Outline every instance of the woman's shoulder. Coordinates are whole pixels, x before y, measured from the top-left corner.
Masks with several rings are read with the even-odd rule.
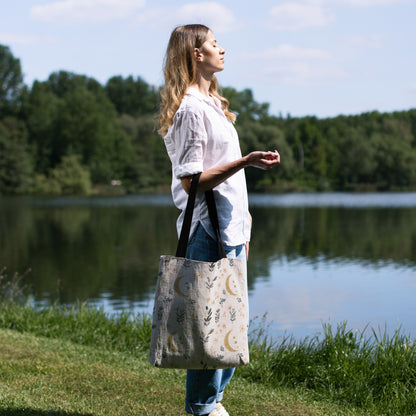
[[[205,111],[204,107],[198,99],[194,95],[185,94],[177,111],[174,117],[203,117]]]

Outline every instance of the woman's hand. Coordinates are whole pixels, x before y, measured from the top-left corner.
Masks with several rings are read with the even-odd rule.
[[[214,188],[226,180],[231,176],[240,170],[250,166],[262,169],[267,170],[280,163],[280,154],[275,150],[274,152],[254,151],[239,159],[228,163],[222,166],[209,169],[203,172],[200,177],[197,191],[202,192]],[[189,194],[191,184],[192,180],[192,176],[186,176],[180,178],[184,190]]]
[[[267,170],[280,163],[280,154],[275,150],[274,152],[268,151],[269,152],[259,151],[255,151],[250,153],[245,157],[247,166],[255,167],[263,170]]]
[[[249,242],[248,240],[245,244],[246,256],[246,261],[248,261],[249,253]]]

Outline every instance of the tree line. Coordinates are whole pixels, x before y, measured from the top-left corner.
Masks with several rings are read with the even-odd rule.
[[[140,77],[113,76],[103,85],[93,78],[65,71],[53,72],[46,81],[34,81],[31,87],[24,84],[20,61],[7,46],[0,45],[0,194],[70,195],[112,192],[128,193],[141,192],[168,192],[171,180],[171,165],[162,139],[157,133],[157,116],[159,105],[159,87],[149,85]],[[269,114],[269,103],[257,103],[250,88],[240,91],[226,86],[221,93],[230,100],[230,108],[238,114],[236,125],[239,135],[243,154],[258,149],[273,150],[277,148],[283,157],[280,168],[265,173],[256,169],[246,169],[248,188],[253,192],[385,190],[411,190],[416,188],[416,109],[389,113],[373,112],[347,116],[343,115],[331,118],[276,116]]]

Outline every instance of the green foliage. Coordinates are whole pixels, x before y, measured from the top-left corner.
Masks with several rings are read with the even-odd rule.
[[[159,105],[159,93],[157,89],[148,85],[144,80],[139,77],[135,79],[131,76],[124,79],[120,76],[114,76],[107,81],[105,88],[107,94],[119,114],[126,114],[135,117],[146,114],[153,114],[157,113]]]
[[[80,76],[61,72],[50,76],[49,84],[61,100],[57,106],[56,127],[57,134],[53,136],[52,157],[54,161],[51,167],[60,161],[63,155],[72,154],[79,154],[82,159],[82,163],[88,166],[94,183],[107,183],[115,177],[119,177],[130,152],[128,140],[123,134],[117,122],[117,115],[113,106],[107,97],[102,87],[96,81]]]
[[[269,103],[257,103],[254,99],[253,92],[249,89],[245,89],[240,92],[235,89],[230,87],[222,88],[222,94],[229,100],[230,104],[230,109],[235,112],[236,112],[240,121],[260,121],[268,115]]]
[[[27,191],[30,186],[32,180],[33,166],[31,153],[26,141],[26,131],[23,124],[15,118],[8,117],[0,121],[0,194],[6,194],[23,193]]]
[[[59,196],[63,193],[59,183],[53,179],[41,173],[37,173],[34,178],[34,182],[30,192],[35,195],[46,196]]]
[[[146,115],[135,118],[128,115],[122,115],[119,120],[121,126],[125,135],[129,138],[133,151],[130,161],[126,167],[125,176],[125,180],[126,184],[132,192],[151,190],[155,190],[159,186],[164,186],[169,187],[171,179],[171,164],[165,148],[163,140],[156,132],[155,120],[152,115]]]
[[[82,76],[62,71],[50,76],[47,82],[35,82],[24,109],[28,127],[30,140],[35,149],[36,172],[46,175],[50,169],[54,169],[64,157],[73,154],[79,155],[83,164],[88,167],[93,183],[109,183],[112,179],[123,177],[126,166],[131,157],[131,148],[128,138],[124,135],[118,122],[117,115],[113,105],[108,98],[103,88],[96,80]]]
[[[37,174],[35,177],[35,181],[31,191],[35,194],[46,195],[90,195],[92,192],[92,186],[89,171],[80,164],[80,156],[76,155],[63,156],[61,163],[55,168],[50,170],[49,175]]]
[[[411,142],[404,137],[396,136],[396,140],[391,140],[391,136],[385,133],[377,133],[372,134],[371,141],[374,143],[376,167],[373,174],[377,182],[388,188],[393,186],[399,188],[404,188],[416,182],[416,151],[411,147]]]
[[[266,172],[256,169],[247,169],[246,172],[248,189],[251,191],[274,190],[278,189],[281,180],[291,180],[294,176],[295,162],[293,158],[293,153],[291,148],[287,142],[283,130],[274,125],[252,121],[238,121],[236,128],[238,132],[241,144],[242,153],[246,154],[252,151],[260,149],[269,150],[273,151],[279,149],[280,154],[285,155],[285,163],[276,168]]]
[[[348,188],[349,184],[368,183],[372,181],[372,175],[377,165],[375,158],[375,149],[369,140],[362,140],[363,133],[359,128],[347,126],[338,138],[338,145],[335,149],[334,154],[334,161],[331,172],[335,182],[339,188]],[[337,140],[337,133],[330,129],[329,134],[334,141]]]
[[[26,289],[22,282],[24,278],[26,273],[24,275],[20,275],[16,272],[12,277],[8,276],[6,268],[2,268],[4,269],[0,269],[0,305],[4,305],[8,306],[21,304],[25,302],[27,294],[25,293]]]
[[[6,115],[10,115],[16,112],[20,96],[24,86],[23,81],[23,77],[21,69],[20,60],[14,57],[9,47],[0,44],[0,119]]]
[[[80,344],[99,347],[105,344],[107,349],[115,351],[129,352],[135,355],[148,349],[150,344],[151,326],[151,319],[146,315],[136,315],[126,312],[110,316],[101,309],[97,309],[81,304],[72,307],[54,306],[40,310],[34,310],[29,307],[18,306],[13,303],[0,303],[0,327],[11,329],[21,332],[29,332],[41,336],[52,338],[60,338]]]
[[[372,336],[368,336],[364,332],[356,332],[349,330],[345,322],[337,326],[336,330],[329,324],[323,324],[323,335],[297,341],[292,338],[284,338],[278,342],[267,339],[262,332],[254,332],[251,351],[251,365],[242,369],[243,375],[249,379],[276,387],[301,387],[317,393],[339,403],[347,403],[366,409],[389,415],[413,415],[416,407],[416,344],[410,337],[404,336],[398,328],[393,336],[372,330]]]
[[[62,194],[67,195],[87,195],[91,193],[91,183],[89,171],[84,168],[79,161],[80,157],[77,155],[71,155],[69,156],[64,156],[60,164],[56,168],[52,170],[50,175],[52,180],[57,182],[60,186]]]
[[[178,370],[164,371],[149,365],[147,351],[136,356],[127,352],[111,351],[105,342],[98,346],[84,346],[61,339],[40,337],[27,333],[21,334],[16,331],[0,329],[0,414],[11,416],[93,416],[115,416],[138,415],[142,416],[179,415],[184,414],[183,403],[185,392],[186,372]],[[320,416],[379,416],[374,413],[360,412],[347,405],[342,407],[322,401],[317,402],[308,392],[283,389],[278,390],[262,385],[250,382],[238,377],[238,371],[227,389],[224,405],[232,415],[246,416],[265,415],[293,416],[297,415]]]
[[[140,77],[112,76],[104,86],[92,78],[65,71],[53,72],[45,82],[35,81],[30,90],[24,85],[19,60],[13,56],[8,47],[0,45],[0,146],[8,152],[7,156],[0,155],[0,193],[27,193],[32,177],[36,180],[33,189],[43,193],[54,194],[60,192],[58,184],[50,176],[50,172],[62,162],[63,158],[74,154],[79,155],[81,164],[89,171],[92,184],[104,189],[115,179],[121,181],[125,192],[151,192],[168,190],[171,176],[171,167],[163,141],[157,134],[156,120],[159,104],[159,89],[148,84]],[[255,150],[279,150],[282,158],[280,167],[266,172],[253,169],[245,170],[249,191],[266,192],[281,192],[289,190],[325,191],[330,190],[416,190],[416,110],[382,114],[377,112],[323,119],[312,117],[294,118],[269,115],[269,104],[256,102],[250,88],[240,91],[226,86],[221,93],[230,101],[230,109],[238,114],[236,126],[238,131],[243,154]],[[3,120],[6,116],[14,118],[18,128]]]
[[[52,88],[46,83],[35,81],[33,85],[28,98],[24,105],[23,110],[28,131],[28,138],[34,150],[35,169],[38,174],[44,174],[60,160],[55,149],[55,139],[60,133],[57,127],[58,110],[61,105],[61,99],[53,93]]]
[[[285,338],[278,342],[266,338],[264,322],[254,326],[250,343],[250,364],[237,370],[237,380],[242,378],[273,389],[277,392],[283,389],[292,389],[298,392],[306,392],[313,397],[351,409],[352,414],[358,414],[355,409],[360,408],[368,414],[407,416],[413,415],[416,407],[416,343],[408,337],[401,334],[399,328],[391,338],[382,332],[373,330],[369,337],[364,332],[355,332],[348,329],[345,322],[334,328],[328,324],[323,324],[323,335],[297,341],[292,338]],[[141,359],[148,351],[151,333],[151,318],[147,315],[136,315],[125,312],[111,316],[99,310],[81,304],[73,307],[54,306],[43,309],[25,308],[9,302],[0,302],[0,327],[24,333],[30,333],[43,337],[66,340],[76,344],[125,353]],[[299,414],[309,414],[301,410]]]

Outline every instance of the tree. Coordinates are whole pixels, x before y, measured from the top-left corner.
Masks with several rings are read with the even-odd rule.
[[[60,98],[53,92],[51,87],[48,83],[35,81],[23,107],[23,112],[26,122],[29,134],[29,141],[33,148],[36,173],[45,174],[60,161],[61,155],[56,153],[55,148],[56,137],[60,135],[57,129],[57,120],[59,115],[59,111],[62,106],[62,98]]]
[[[0,44],[0,119],[5,116],[15,114],[21,92],[24,87],[23,81],[23,77],[21,69],[20,60],[14,57],[9,47]]]
[[[245,154],[257,150],[269,150],[273,151],[278,148],[280,154],[284,157],[284,162],[277,168],[267,172],[257,169],[247,169],[246,173],[249,190],[270,190],[277,187],[276,185],[283,179],[291,179],[293,176],[295,165],[291,149],[284,136],[284,132],[279,128],[273,125],[269,125],[255,121],[245,121],[237,126],[241,145],[242,153]]]
[[[124,78],[120,76],[114,76],[108,80],[105,86],[105,90],[109,98],[114,105],[119,115],[126,114],[136,117],[142,115],[149,114],[153,114],[157,112],[159,104],[159,94],[157,89],[147,84],[144,80],[139,77],[135,79],[131,76]]]
[[[416,149],[412,148],[409,141],[402,137],[392,136],[380,133],[373,133],[371,140],[375,150],[375,157],[377,165],[374,171],[374,176],[381,189],[402,188],[416,185]]]
[[[128,135],[132,146],[132,157],[126,169],[125,174],[126,183],[129,189],[133,191],[154,189],[163,186],[169,185],[171,181],[171,165],[163,140],[156,132],[155,120],[153,116],[147,115],[135,118],[128,115],[122,115],[120,118],[120,123],[126,135]]]
[[[360,128],[354,127],[349,127],[345,126],[337,141],[336,154],[333,159],[333,163],[336,168],[332,170],[332,178],[339,189],[347,189],[352,186],[354,187],[360,184],[370,184],[374,182],[374,172],[376,168],[375,149],[373,145]]]
[[[299,125],[296,130],[294,143],[293,143],[298,150],[299,160],[301,163],[300,168],[304,169],[304,173],[307,177],[311,176],[318,180],[322,179],[326,177],[328,167],[327,160],[327,144],[322,132],[322,131],[315,118],[305,118]]]
[[[37,172],[47,175],[49,171],[57,166],[65,156],[76,155],[81,156],[81,163],[89,168],[93,183],[108,183],[111,179],[123,177],[125,168],[131,157],[131,149],[129,141],[119,125],[115,108],[108,98],[102,86],[96,80],[80,75],[61,71],[52,74],[46,82],[35,82],[31,91],[24,111],[30,134],[30,141],[35,148]]]
[[[122,176],[124,166],[130,156],[130,146],[117,121],[116,113],[113,106],[106,97],[102,97],[89,91],[84,87],[80,86],[67,92],[60,103],[56,128],[58,133],[54,139],[52,156],[58,163],[64,155],[76,154],[81,155],[83,164],[89,167],[93,183],[108,183],[111,179]]]
[[[238,123],[247,120],[252,121],[256,120],[259,121],[268,115],[269,103],[257,103],[254,99],[253,94],[251,89],[245,89],[240,92],[233,88],[227,87],[222,89],[222,94],[228,99],[230,103],[230,110],[236,112],[238,116],[237,121]]]
[[[104,99],[105,95],[105,91],[99,82],[92,78],[85,76],[66,71],[59,71],[51,74],[46,82],[50,87],[53,93],[57,96],[61,98],[78,87],[85,88],[92,93],[98,96],[100,96]]]
[[[22,123],[14,117],[5,117],[0,123],[0,194],[18,194],[25,193],[29,188],[31,184],[33,172],[33,167],[31,154],[26,141],[26,131]]]
[[[71,155],[69,156],[64,156],[60,164],[49,171],[48,175],[40,174],[36,174],[33,187],[32,188],[32,193],[43,195],[88,195],[92,193],[92,186],[88,169],[81,165],[79,155]]]

